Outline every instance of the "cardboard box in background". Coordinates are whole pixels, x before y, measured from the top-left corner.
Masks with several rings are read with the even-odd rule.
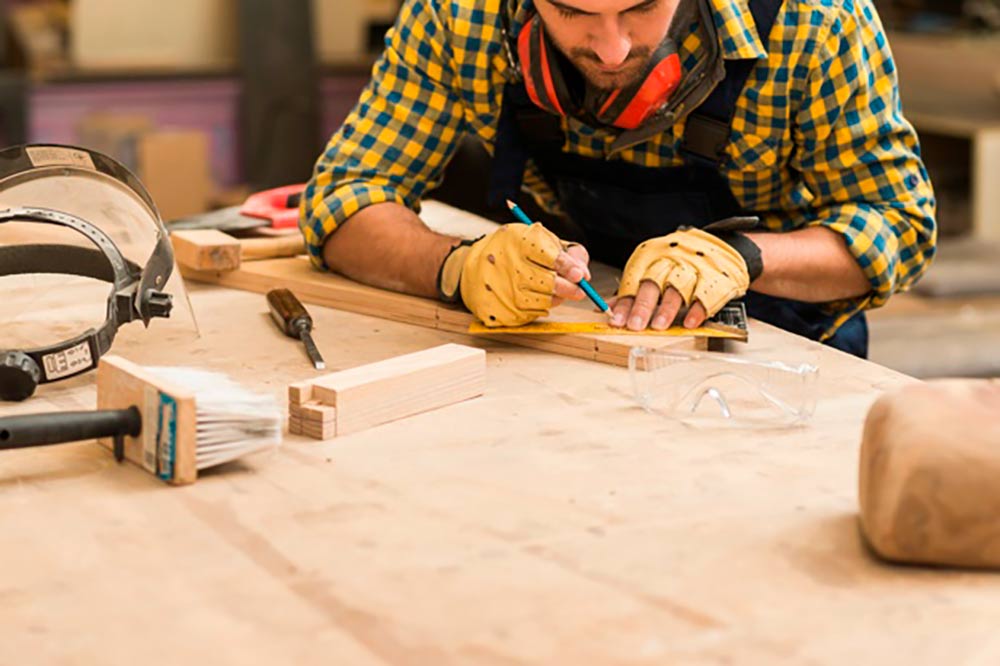
[[[81,69],[141,70],[146,69],[231,69],[237,65],[237,0],[71,0],[71,51],[74,64]],[[331,0],[351,4],[353,0]]]
[[[209,172],[210,151],[208,138],[204,132],[194,130],[159,130],[143,136],[138,145],[138,174],[150,193],[164,221],[206,212],[209,208],[215,190]]]
[[[88,70],[150,70],[177,69],[189,71],[234,69],[238,63],[238,0],[72,0],[70,18],[71,59],[76,67]],[[313,4],[314,36],[318,60],[323,63],[353,62],[366,55],[367,26],[370,20],[385,20],[395,13],[396,0],[311,0]]]
[[[137,176],[150,193],[164,221],[204,212],[210,208],[216,189],[210,174],[210,148],[208,135],[201,130],[156,128],[150,118],[140,115],[108,114],[94,114],[86,118],[78,128],[78,135],[82,146],[101,152],[119,161]]]

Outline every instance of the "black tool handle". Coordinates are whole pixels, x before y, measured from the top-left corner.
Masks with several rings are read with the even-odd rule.
[[[122,410],[109,410],[86,412],[74,412],[17,416],[0,418],[0,449],[14,449],[61,444],[101,438],[111,438],[120,439],[125,436],[136,437],[142,432],[142,421],[139,409],[135,407]]]
[[[267,294],[267,299],[272,317],[286,335],[297,339],[301,339],[302,334],[312,331],[313,322],[310,316],[296,296],[289,289],[274,289]]]

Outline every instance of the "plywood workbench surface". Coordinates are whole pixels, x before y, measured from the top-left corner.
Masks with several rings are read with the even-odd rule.
[[[631,403],[625,369],[314,306],[318,342],[333,371],[453,341],[488,349],[487,396],[323,444],[289,436],[280,452],[225,467],[184,488],[169,488],[134,467],[119,467],[94,443],[3,453],[0,462],[0,663],[451,665],[980,663],[1000,661],[1000,578],[991,575],[894,568],[876,563],[861,546],[856,525],[856,465],[863,416],[879,392],[911,380],[896,373],[828,350],[821,357],[821,400],[815,422],[803,430],[764,432],[696,431],[642,412]],[[204,336],[153,345],[143,336],[123,336],[114,351],[142,363],[202,364],[284,399],[287,383],[314,377],[301,348],[271,325],[262,296],[213,286],[190,287]],[[0,413],[92,407],[92,377],[49,387],[28,405],[0,406]],[[810,343],[755,323],[748,352],[764,356]]]

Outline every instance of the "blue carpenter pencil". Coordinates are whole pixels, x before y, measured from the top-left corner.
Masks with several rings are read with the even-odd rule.
[[[610,309],[607,304],[586,279],[582,279],[578,284],[580,287],[600,310],[605,313],[609,313]],[[514,215],[519,221],[530,226],[533,222],[518,205],[508,200],[507,204]]]

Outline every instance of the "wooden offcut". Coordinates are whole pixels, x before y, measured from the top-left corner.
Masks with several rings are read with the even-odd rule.
[[[237,239],[221,231],[212,229],[186,230],[173,232],[170,237],[178,265],[196,270],[211,271],[231,271],[239,269],[241,265],[241,244]]]
[[[303,255],[306,251],[302,237],[299,233],[269,237],[245,238],[238,239],[224,232],[214,229],[172,231],[170,236],[177,262],[182,268],[197,271],[215,271],[226,272],[238,270],[244,262]]]
[[[359,432],[379,425],[481,396],[485,390],[485,351],[456,344],[442,346],[327,375],[310,382],[307,390],[302,383],[289,386],[290,432],[322,440]]]

